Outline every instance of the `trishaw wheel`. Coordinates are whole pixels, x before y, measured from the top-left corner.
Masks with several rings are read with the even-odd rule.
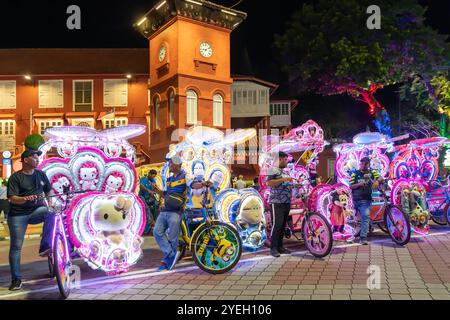
[[[447,225],[448,221],[448,210],[450,209],[450,205],[448,204],[446,204],[441,214],[437,215],[438,214],[431,214],[431,217],[432,221],[439,225]]]
[[[397,244],[402,246],[408,243],[410,239],[411,233],[411,228],[409,220],[406,214],[397,206],[390,206],[385,210],[384,220],[390,236],[393,241]]]
[[[302,236],[306,246],[309,251],[316,257],[321,258],[327,256],[330,252],[332,248],[333,242],[331,227],[327,219],[322,215],[318,213],[312,212],[314,213],[307,213],[303,221],[302,228]]]
[[[236,265],[240,258],[242,253],[242,242],[238,233],[234,227],[225,223],[215,221],[208,224],[203,224],[194,231],[191,242],[191,251],[195,262],[199,268],[206,272],[213,274],[220,274],[225,273],[232,269]]]
[[[53,248],[54,273],[55,273],[57,284],[62,298],[65,299],[69,296],[71,288],[71,283],[70,274],[71,264],[70,257],[68,254],[68,250],[66,240],[61,233],[57,233],[55,236]]]

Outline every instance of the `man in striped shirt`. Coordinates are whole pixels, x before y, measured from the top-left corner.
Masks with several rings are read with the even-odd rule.
[[[275,257],[280,257],[280,254],[290,254],[289,250],[283,247],[283,243],[284,229],[286,225],[290,210],[291,197],[292,193],[292,178],[284,174],[283,169],[288,165],[288,155],[283,152],[279,152],[278,156],[278,160],[273,167],[269,168],[267,175],[267,184],[270,188],[269,204],[271,208],[272,218],[271,247],[271,255]]]
[[[355,209],[360,213],[361,219],[360,239],[360,243],[364,245],[368,245],[367,236],[369,230],[370,220],[370,209],[372,202],[372,187],[377,185],[382,179],[377,171],[370,169],[370,159],[367,157],[363,157],[360,161],[360,168],[351,175],[350,182],[350,187],[352,190],[353,200]]]

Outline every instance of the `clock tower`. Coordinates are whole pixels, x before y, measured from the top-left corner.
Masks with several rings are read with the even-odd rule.
[[[231,127],[231,88],[232,80],[230,74],[230,34],[246,17],[245,13],[227,8],[204,0],[160,0],[134,27],[149,40],[150,50],[150,81],[149,85],[150,119],[150,155],[154,163],[163,161],[170,144],[178,141],[172,137],[175,130],[186,128],[197,124],[225,130]]]

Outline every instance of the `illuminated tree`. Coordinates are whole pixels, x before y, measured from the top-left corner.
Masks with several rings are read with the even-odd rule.
[[[376,92],[385,86],[405,82],[418,76],[428,86],[436,72],[449,68],[450,51],[444,37],[423,24],[423,16],[426,9],[419,5],[416,0],[381,0],[376,3],[381,9],[381,29],[370,30],[365,26],[369,16],[366,11],[373,1],[365,0],[350,0],[346,1],[320,0],[310,4],[304,4],[302,8],[294,14],[287,24],[285,34],[276,36],[275,43],[279,51],[283,69],[288,74],[290,86],[298,92],[313,92],[325,95],[347,94],[368,105],[370,114],[376,115],[376,125],[384,134],[390,134],[390,129],[387,123],[389,118],[385,109],[376,98]]]

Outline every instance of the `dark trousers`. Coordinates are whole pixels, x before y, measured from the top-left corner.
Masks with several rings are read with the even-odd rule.
[[[12,280],[21,279],[22,275],[20,269],[21,251],[23,244],[26,231],[28,224],[38,224],[44,222],[43,231],[39,252],[42,252],[51,247],[53,227],[54,223],[54,214],[49,212],[47,207],[39,207],[32,212],[31,214],[14,216],[9,215],[8,220],[8,225],[10,232],[10,242],[9,261]]]
[[[272,221],[271,244],[271,249],[278,249],[283,247],[283,243],[284,231],[286,225],[290,210],[290,204],[279,204],[275,203],[270,205],[272,214]]]

